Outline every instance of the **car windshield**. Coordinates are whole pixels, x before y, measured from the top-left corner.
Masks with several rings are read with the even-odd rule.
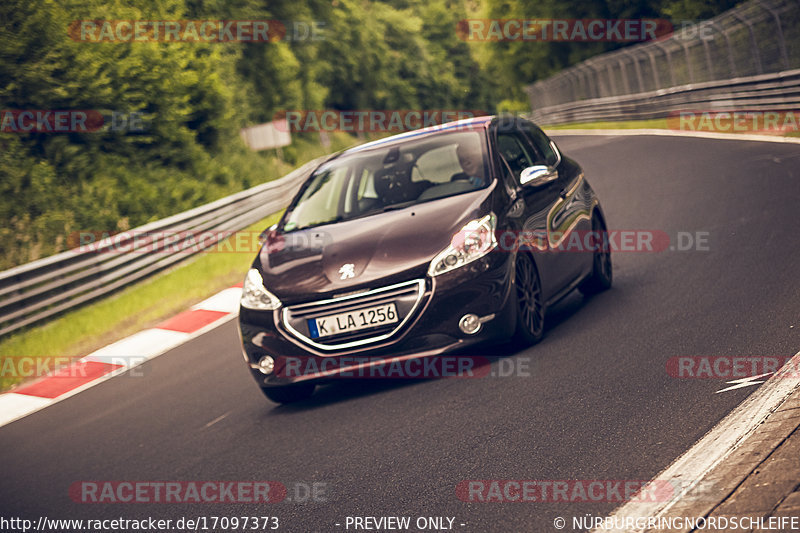
[[[320,167],[310,178],[298,200],[287,210],[282,229],[286,232],[370,215],[393,209],[398,209],[483,188],[488,185],[488,172],[482,131],[462,131],[428,136],[418,139],[357,151],[332,160]]]

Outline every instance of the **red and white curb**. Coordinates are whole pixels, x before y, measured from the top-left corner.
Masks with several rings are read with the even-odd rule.
[[[224,290],[152,328],[141,331],[89,354],[41,378],[0,395],[0,427],[76,394],[110,378],[125,372],[225,323],[238,315],[241,288],[241,284]]]

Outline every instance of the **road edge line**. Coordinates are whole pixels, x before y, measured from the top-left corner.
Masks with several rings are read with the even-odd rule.
[[[236,310],[233,311],[233,302],[229,302],[231,309],[212,322],[205,324],[190,332],[180,332],[156,327],[144,329],[74,360],[72,364],[88,361],[100,360],[104,357],[103,353],[116,344],[126,342],[149,331],[158,331],[167,332],[179,338],[162,349],[144,348],[141,354],[125,354],[129,356],[137,356],[137,363],[116,369],[81,384],[54,398],[44,397],[32,394],[28,395],[18,392],[26,386],[49,379],[60,379],[52,373],[19,387],[0,393],[0,405],[7,404],[15,411],[0,413],[0,428],[19,420],[84,391],[110,379],[123,374],[231,321],[238,316],[238,302],[241,291],[239,284],[221,291],[162,322],[161,324],[194,310],[203,310],[204,303],[214,301],[210,310],[220,312],[219,297],[223,294],[232,300],[235,295]],[[125,357],[117,353],[116,357]]]
[[[673,497],[666,501],[629,501],[616,509],[607,517],[612,524],[623,523],[627,517],[638,518],[661,517],[674,506],[712,470],[721,463],[746,441],[773,412],[800,387],[800,375],[781,375],[781,369],[736,407],[691,447],[648,483],[639,493],[645,494],[667,481],[678,481],[684,483],[685,489],[674,493]],[[595,528],[592,533],[608,532],[637,533],[643,532],[646,528],[636,530]],[[800,351],[784,364],[784,368],[797,368],[800,363]],[[720,502],[726,498],[728,494],[720,496]]]

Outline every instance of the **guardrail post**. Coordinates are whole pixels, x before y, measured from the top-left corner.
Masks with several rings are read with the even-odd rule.
[[[713,69],[714,65],[711,57],[710,48],[708,43],[708,39],[703,37],[704,31],[699,32],[700,37],[704,50],[706,58],[707,64],[707,72],[709,73],[709,77],[707,81],[714,79],[714,71]],[[708,26],[709,25],[704,23],[702,27]]]
[[[547,107],[547,96],[550,91],[550,89],[553,84],[551,83],[546,83],[543,81],[538,91],[536,103],[535,107],[542,108]]]
[[[568,101],[567,96],[568,85],[569,85],[566,75],[563,72],[559,79],[559,89],[556,93],[556,103],[560,104],[564,103]]]
[[[607,91],[602,78],[602,69],[593,62],[592,68],[594,75],[596,83],[597,91],[597,96],[601,98],[605,96]]]
[[[562,96],[563,92],[562,90],[563,84],[563,77],[559,76],[555,81],[554,86],[554,90],[548,94],[548,106],[557,105],[563,102]]]
[[[654,89],[660,89],[661,87],[660,78],[658,72],[657,64],[655,60],[655,54],[651,50],[651,46],[646,46],[644,49],[650,59],[651,67],[653,71],[654,85]]]
[[[598,92],[598,96],[602,98],[610,95],[610,89],[607,82],[603,79],[603,71],[602,64],[595,63],[593,67],[595,72],[595,77],[597,81]]]
[[[752,23],[748,20],[738,14],[734,12],[732,16],[746,25],[748,29],[751,39],[752,44],[753,58],[755,63],[756,69],[758,74],[763,74],[763,68],[759,52],[758,45]]]
[[[564,102],[563,93],[563,88],[564,84],[563,75],[559,75],[555,81],[555,90],[547,96],[551,97],[550,98],[550,103],[547,105],[556,105],[560,104]]]
[[[693,69],[691,63],[689,49],[689,45],[684,41],[682,39],[680,43],[684,51],[685,61],[688,75],[690,83],[694,83],[695,79]]]
[[[670,82],[673,87],[677,85],[677,83],[672,61],[671,54],[668,48],[660,43],[654,43],[654,46],[663,51],[665,55],[667,60],[667,64],[670,75]]]
[[[619,96],[616,85],[612,68],[610,61],[606,66],[606,72],[608,73],[609,81],[610,96]]]
[[[731,41],[726,29],[717,27],[717,23],[712,20],[709,21],[709,25],[723,35],[723,37],[725,40],[728,51],[728,55],[730,72],[730,76],[735,77],[737,76],[737,72],[733,49]]]
[[[627,55],[631,58],[633,62],[637,80],[638,84],[638,92],[645,92],[645,87],[642,74],[640,65],[639,64],[638,59],[631,51],[625,50],[626,55]]]
[[[780,17],[778,13],[773,9],[765,4],[760,0],[757,1],[758,5],[770,13],[775,20],[776,25],[779,48],[785,69],[789,69],[790,67],[788,55],[786,48]]]
[[[564,78],[566,85],[564,95],[562,99],[561,103],[569,102],[574,100],[574,83],[572,73],[567,69],[564,73]]]
[[[582,89],[582,99],[586,100],[590,98],[590,91],[589,86],[588,75],[584,69],[585,65],[580,64],[577,69],[580,74],[581,83]]]
[[[587,81],[587,99],[592,99],[598,97],[598,90],[595,73],[589,60],[585,62]]]
[[[618,60],[618,62],[622,78],[623,86],[624,86],[625,94],[631,94],[632,92],[629,83],[624,61],[621,57]]]
[[[577,80],[577,76],[571,68],[564,71],[565,75],[569,80],[569,89],[570,99],[566,101],[575,101],[578,99]]]

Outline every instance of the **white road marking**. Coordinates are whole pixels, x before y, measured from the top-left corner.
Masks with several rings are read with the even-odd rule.
[[[31,396],[22,394],[12,393],[0,394],[0,426],[7,424],[45,407],[54,401],[52,399]]]
[[[199,329],[190,333],[154,328],[144,330],[106,346],[78,360],[120,365],[117,369],[86,383],[54,399],[37,397],[12,392],[0,393],[0,427],[82,392],[118,375],[122,374],[234,319],[238,316],[238,304],[241,293],[241,288],[232,287],[224,290],[191,308],[224,312],[228,314]]]
[[[624,523],[625,517],[658,517],[663,515],[681,499],[682,495],[692,490],[709,472],[726,458],[750,436],[768,416],[778,408],[800,385],[800,373],[779,373],[768,380],[749,396],[702,438],[667,468],[652,479],[650,483],[679,482],[684,490],[675,492],[674,496],[669,501],[631,501],[618,508],[610,515],[613,520],[616,516],[616,523]],[[800,351],[783,366],[791,365],[790,368],[797,368],[800,363]],[[613,531],[619,533],[640,533],[641,530],[633,531],[605,529],[596,529],[594,533],[605,533]],[[649,484],[640,492],[644,493],[653,487]]]
[[[141,361],[150,359],[184,343],[190,338],[191,334],[163,329],[154,328],[141,331],[114,343],[106,346],[82,358],[83,361],[94,361],[121,365],[120,361],[130,357],[138,357]]]
[[[205,425],[204,428],[208,428],[227,417],[231,412],[230,410],[222,415],[216,418]]]
[[[760,384],[765,382],[763,381],[756,381],[760,378],[765,377],[773,373],[771,372],[759,375],[748,377],[726,382],[727,384],[731,384],[732,386],[716,391],[716,394],[745,387]]]
[[[192,307],[192,309],[199,309],[238,314],[239,308],[239,304],[242,292],[242,288],[232,287],[224,290]]]

